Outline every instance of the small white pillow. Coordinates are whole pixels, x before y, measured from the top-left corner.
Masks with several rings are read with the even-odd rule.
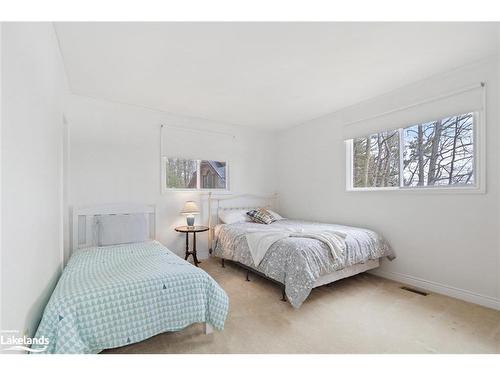
[[[248,209],[239,210],[233,209],[227,209],[225,210],[220,210],[219,214],[219,218],[223,223],[227,224],[231,224],[241,222],[251,222],[251,220],[246,213],[248,212]]]
[[[96,217],[98,246],[105,246],[118,244],[144,242],[149,239],[149,230],[148,219],[145,214],[121,214],[117,215],[105,215]]]
[[[267,210],[273,217],[276,221],[279,220],[283,220],[284,218],[280,215],[274,211],[267,209]]]

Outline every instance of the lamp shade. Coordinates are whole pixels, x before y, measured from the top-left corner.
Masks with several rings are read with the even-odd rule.
[[[180,213],[183,214],[190,214],[188,215],[198,214],[200,213],[198,207],[194,201],[186,201],[184,206]]]

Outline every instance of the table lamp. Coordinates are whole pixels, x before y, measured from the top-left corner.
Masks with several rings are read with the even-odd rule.
[[[191,226],[190,227],[194,226],[195,219],[194,215],[200,213],[198,208],[195,202],[193,201],[186,201],[184,206],[181,212],[179,213],[186,215],[187,226]]]

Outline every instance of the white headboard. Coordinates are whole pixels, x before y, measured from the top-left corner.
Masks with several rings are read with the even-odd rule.
[[[74,250],[96,245],[95,230],[95,216],[127,214],[137,214],[141,213],[149,215],[149,231],[151,240],[156,238],[156,210],[154,205],[130,204],[109,204],[105,205],[82,207],[73,207],[72,214],[72,250]]]
[[[207,218],[209,229],[209,249],[212,249],[214,234],[214,226],[220,223],[219,216],[220,209],[251,209],[259,207],[263,207],[275,210],[278,210],[278,193],[267,195],[243,194],[227,194],[215,195],[210,192],[206,200],[207,210],[202,212],[208,212],[208,218]]]

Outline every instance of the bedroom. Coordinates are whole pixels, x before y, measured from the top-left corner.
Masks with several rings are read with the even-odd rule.
[[[500,89],[500,25],[494,22],[68,22],[1,22],[2,215],[1,296],[2,353],[154,354],[500,354],[500,217],[498,132]]]

